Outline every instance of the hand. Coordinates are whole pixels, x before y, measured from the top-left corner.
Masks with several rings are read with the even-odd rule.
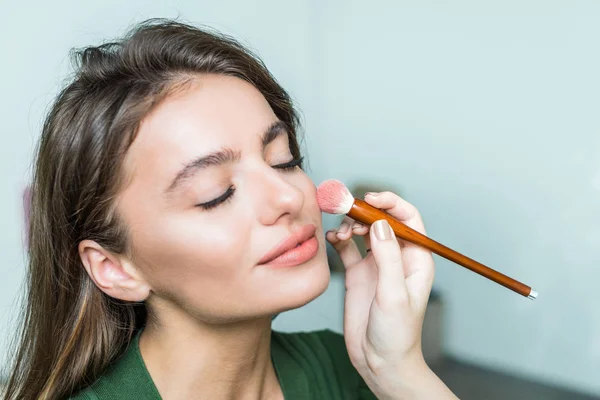
[[[427,396],[444,394],[455,398],[451,393],[427,367],[423,358],[421,346],[421,332],[425,312],[434,277],[434,261],[429,251],[411,243],[396,239],[386,220],[378,221],[370,228],[346,217],[337,230],[327,232],[326,238],[338,252],[346,270],[346,286],[344,332],[347,349],[353,364],[374,393],[380,398],[425,398],[419,396]],[[385,192],[365,195],[365,201],[374,207],[384,210],[397,219],[421,233],[425,234],[423,222],[417,209],[393,193]],[[363,259],[352,235],[364,236],[368,254]],[[431,392],[437,386],[441,391]]]

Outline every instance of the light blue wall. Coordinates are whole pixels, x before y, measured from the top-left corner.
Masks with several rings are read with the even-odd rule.
[[[0,247],[3,256],[0,294],[0,334],[3,340],[14,325],[8,325],[23,274],[20,191],[27,181],[33,147],[45,111],[68,73],[67,50],[121,34],[133,22],[153,16],[180,16],[192,22],[209,24],[251,43],[304,110],[309,163],[316,182],[333,176],[351,185],[372,181],[397,191],[421,209],[431,237],[535,287],[541,297],[533,303],[444,260],[438,260],[436,286],[446,299],[446,347],[453,356],[600,394],[600,291],[595,289],[600,278],[600,59],[600,2],[569,0],[556,1],[512,0],[492,2],[469,1],[435,2],[333,0],[297,2],[261,1],[133,1],[121,2],[32,1],[25,5],[3,5],[0,44],[2,50],[0,112],[3,120],[0,179],[4,191],[0,197]],[[329,319],[307,311],[289,315],[302,317],[297,322],[284,315],[275,322],[284,328],[326,326]],[[339,290],[335,289],[319,300],[324,304],[339,312]],[[326,217],[327,228],[337,219]],[[0,356],[6,347],[1,341]]]
[[[446,299],[446,348],[456,357],[600,394],[600,387],[600,213],[600,1],[560,1],[509,0],[492,2],[470,1],[383,1],[331,0],[321,4],[320,18],[322,67],[318,130],[310,132],[314,139],[312,151],[313,167],[319,177],[338,177],[349,185],[376,180],[394,189],[420,208],[431,237],[534,287],[540,293],[539,300],[531,302],[445,260],[438,260],[436,285]]]

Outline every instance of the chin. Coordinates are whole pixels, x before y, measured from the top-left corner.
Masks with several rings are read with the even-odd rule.
[[[281,307],[277,312],[281,312],[301,307],[315,299],[325,292],[329,284],[330,278],[330,271],[326,255],[320,252],[317,256],[304,265],[299,268],[294,277],[286,282],[286,287],[279,292],[281,299]]]

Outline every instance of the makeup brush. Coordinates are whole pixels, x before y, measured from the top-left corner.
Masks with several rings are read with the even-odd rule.
[[[397,237],[425,248],[435,253],[499,284],[521,295],[533,300],[537,298],[538,293],[530,287],[457,252],[414,230],[385,212],[372,206],[360,199],[355,199],[343,183],[336,180],[325,180],[317,189],[317,199],[320,209],[324,212],[331,214],[345,214],[355,220],[364,224],[370,225],[376,221],[386,219]]]

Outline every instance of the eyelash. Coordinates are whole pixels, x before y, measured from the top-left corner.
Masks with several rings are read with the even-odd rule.
[[[303,161],[304,157],[300,157],[300,158],[292,160],[292,161],[282,164],[280,164],[273,166],[273,168],[278,169],[280,169],[286,171],[290,171],[301,165]]]
[[[214,208],[231,200],[235,190],[234,186],[230,186],[223,194],[216,198],[210,201],[196,205],[205,210],[209,210]],[[303,161],[303,157],[300,157],[289,162],[272,166],[272,168],[278,169],[287,172],[294,170],[296,167],[300,166]]]

